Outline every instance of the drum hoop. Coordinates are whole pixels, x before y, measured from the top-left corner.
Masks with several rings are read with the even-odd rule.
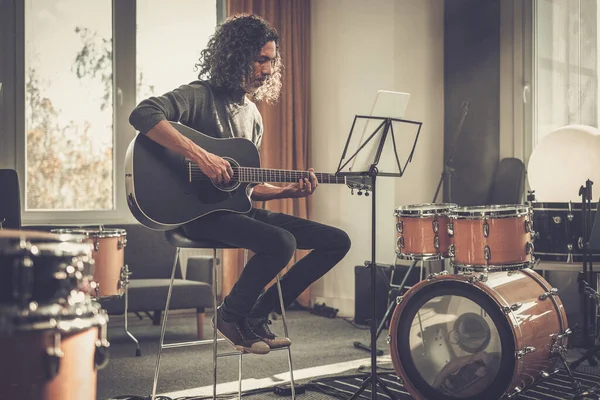
[[[455,204],[451,203],[423,203],[419,204],[400,206],[395,209],[394,216],[399,216],[411,218],[417,218],[428,217],[436,215],[446,215],[452,210],[459,206]],[[415,209],[415,207],[421,207],[421,209]]]
[[[402,253],[396,250],[396,254],[398,258],[408,260],[416,260],[431,261],[435,261],[443,259],[443,253]]]
[[[54,243],[42,243],[34,245],[37,250],[37,255],[48,256],[55,256],[59,257],[68,256],[82,256],[86,255],[90,256],[92,252],[92,244],[90,243],[59,242],[58,243],[52,242]]]
[[[465,272],[487,272],[491,273],[496,272],[515,271],[530,268],[535,264],[535,260],[531,261],[526,261],[518,263],[500,264],[491,264],[487,265],[483,264],[456,264],[452,261],[452,265],[456,271]]]
[[[485,290],[484,285],[476,285],[469,283],[465,277],[460,275],[444,275],[429,281],[422,281],[408,290],[413,293],[406,295],[399,307],[397,307],[395,312],[405,312],[407,304],[415,295],[423,289],[430,290],[428,287],[438,282],[444,282],[446,286],[449,284],[453,286],[457,284],[463,284],[465,289],[469,287],[475,289],[485,296],[486,300],[497,307],[498,315],[489,314],[494,322],[500,338],[504,345],[504,341],[502,339],[501,330],[509,330],[512,336],[512,348],[517,346],[514,328],[511,326],[512,322],[507,315],[501,312],[501,306],[495,297],[491,296],[489,292]],[[410,363],[402,363],[404,357],[405,361],[408,356],[399,351],[400,350],[398,338],[399,335],[397,327],[406,329],[407,323],[404,328],[400,322],[400,317],[399,315],[397,326],[393,327],[394,331],[392,335],[392,341],[397,349],[399,361],[401,368],[407,376],[409,378],[406,372],[406,365],[413,369],[414,364],[411,353],[409,351],[410,359]],[[514,379],[516,371],[517,362],[515,360],[513,371],[506,374],[507,381],[505,391],[508,390]],[[504,356],[504,346],[503,347],[503,358],[514,360],[514,351],[510,352],[508,347],[506,350],[508,355]],[[425,395],[410,381],[408,384],[423,396]],[[495,319],[505,322],[504,329],[500,327]],[[475,293],[468,289],[466,293]],[[434,299],[437,295],[434,294],[430,299]],[[447,395],[444,399],[451,399]],[[500,315],[505,318],[498,317]],[[498,370],[502,371],[503,369]]]
[[[569,202],[534,202],[530,205],[534,211],[569,211]],[[582,202],[572,202],[571,205],[572,210],[577,211],[582,211]],[[599,202],[591,202],[591,208],[596,211]],[[536,204],[540,204],[542,206],[537,207]],[[564,208],[559,206],[560,205],[564,205]]]
[[[530,213],[530,209],[528,206],[520,205],[507,205],[505,206],[501,206],[503,209],[494,210],[494,206],[486,206],[464,207],[460,208],[464,211],[456,209],[450,213],[451,218],[458,219],[482,219],[487,218],[491,219],[502,218],[510,218],[526,216]]]
[[[108,317],[105,310],[99,308],[99,304],[89,301],[74,308],[75,313],[64,313],[62,307],[57,303],[44,307],[46,314],[37,315],[26,310],[21,310],[15,306],[0,306],[0,332],[40,330],[47,330],[52,329],[64,333],[75,331],[85,330],[92,326],[101,325],[108,323]],[[37,320],[27,321],[21,323],[5,322],[27,317],[37,318]]]
[[[54,229],[50,232],[60,234],[69,234],[76,233],[84,237],[91,238],[110,238],[126,236],[126,230],[119,228],[107,228],[95,230],[82,228],[74,229]]]

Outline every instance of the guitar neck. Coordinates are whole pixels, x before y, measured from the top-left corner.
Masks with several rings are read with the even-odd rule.
[[[298,182],[302,179],[306,178],[310,179],[310,175],[308,171],[281,170],[277,169],[249,168],[247,167],[238,167],[236,172],[234,168],[234,179],[237,177],[239,181],[243,182],[256,183],[268,182],[275,183],[289,183]],[[331,174],[314,172],[315,175],[319,183],[343,184],[346,183],[345,177],[337,176]]]
[[[302,171],[275,169],[258,168],[248,167],[233,167],[233,173],[232,180],[245,183],[262,183],[266,182],[275,183],[287,183],[298,182],[304,178],[310,179],[310,175],[308,171]],[[319,183],[332,184],[346,184],[346,178],[342,176],[337,176],[333,174],[313,172]],[[200,179],[209,179],[197,166],[188,161],[188,167],[190,171],[190,176],[193,180]]]

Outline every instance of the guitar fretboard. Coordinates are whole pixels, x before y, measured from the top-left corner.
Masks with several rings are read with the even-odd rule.
[[[261,183],[265,182],[278,183],[288,183],[297,182],[305,178],[311,179],[308,171],[302,171],[258,168],[248,167],[233,167],[233,173],[232,180],[247,183]],[[315,175],[320,183],[337,184],[346,184],[346,179],[344,177],[326,173],[320,173],[314,172]],[[188,168],[190,181],[199,179],[204,180],[209,178],[194,164],[188,161]]]

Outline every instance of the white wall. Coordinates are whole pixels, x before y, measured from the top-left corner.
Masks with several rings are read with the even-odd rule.
[[[401,205],[431,201],[442,169],[443,135],[443,90],[444,86],[443,53],[443,0],[374,0],[366,2],[359,0],[326,0],[312,3],[311,17],[312,75],[311,97],[312,127],[310,164],[318,171],[335,172],[355,114],[369,114],[377,89],[411,92],[411,99],[405,115],[406,119],[422,121],[423,125],[413,160],[402,178],[378,178],[377,191],[377,261],[381,263],[393,263],[395,259],[395,208]],[[340,309],[340,315],[352,316],[354,311],[354,267],[371,259],[371,197],[351,195],[348,188],[336,185],[321,185],[311,200],[311,219],[340,227],[348,232],[353,242],[352,249],[345,259],[312,288],[313,301],[323,302]]]

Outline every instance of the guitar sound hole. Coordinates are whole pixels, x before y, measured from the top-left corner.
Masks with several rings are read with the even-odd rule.
[[[236,189],[240,186],[240,182],[236,179],[231,179],[228,183],[216,182],[213,181],[213,185],[219,189],[223,191],[228,191],[226,192],[232,191]],[[234,160],[234,159],[227,157],[223,157],[224,159],[228,161],[234,170],[234,174],[235,174],[235,170],[239,168],[240,167],[239,163]]]

